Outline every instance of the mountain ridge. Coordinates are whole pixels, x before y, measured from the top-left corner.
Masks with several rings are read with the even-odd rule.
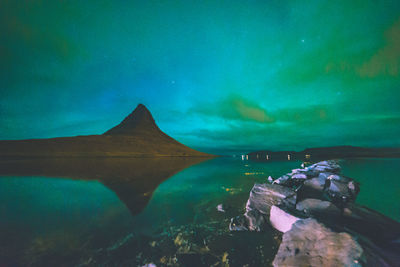
[[[126,117],[117,125],[110,129],[106,131],[103,135],[129,135],[134,134],[138,132],[153,132],[162,133],[162,132],[157,125],[152,115],[148,109],[142,104],[138,104],[138,106]]]
[[[213,155],[197,151],[177,141],[163,132],[159,128],[150,112],[143,104],[139,104],[132,113],[127,116],[122,122],[100,135],[93,135],[69,137],[60,137],[44,139],[4,140],[0,142],[0,157],[6,158],[13,157],[115,157],[156,157],[177,156],[212,157]]]

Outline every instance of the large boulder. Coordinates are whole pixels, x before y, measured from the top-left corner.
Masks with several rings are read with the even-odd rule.
[[[297,220],[292,226],[290,230],[283,234],[282,242],[273,262],[273,266],[338,266],[361,266],[360,260],[364,251],[359,244],[347,233],[336,233],[327,228],[313,219]]]
[[[274,184],[255,184],[250,192],[250,196],[247,202],[246,207],[247,212],[251,210],[257,210],[264,214],[269,215],[270,210],[272,205],[279,205],[283,203],[286,205],[293,207],[296,205],[296,192],[291,189],[290,188]]]

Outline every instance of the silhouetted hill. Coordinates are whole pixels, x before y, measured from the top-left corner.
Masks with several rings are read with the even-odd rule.
[[[139,104],[135,110],[119,124],[106,132],[102,135],[96,135],[42,139],[16,140],[0,141],[0,157],[150,157],[173,156],[194,156],[207,157],[212,155],[200,152],[183,145],[160,130],[156,124],[149,110],[144,105]]]
[[[308,148],[304,150],[299,152],[293,151],[273,151],[265,150],[248,153],[249,159],[262,160],[283,160],[288,160],[288,154],[290,159],[291,160],[319,160],[323,159],[346,158],[368,157],[371,158],[396,157],[400,157],[400,148],[369,148],[350,146],[335,146],[332,147]]]

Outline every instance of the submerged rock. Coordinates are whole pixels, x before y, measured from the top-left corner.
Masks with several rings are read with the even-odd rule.
[[[248,217],[247,219],[244,215],[240,215],[231,219],[229,226],[229,230],[232,231],[245,231],[249,230],[248,225]]]
[[[247,220],[247,229],[251,231],[262,231],[265,227],[267,222],[266,215],[260,212],[259,210],[255,209],[250,209],[252,210],[248,210],[244,215],[244,216]]]
[[[286,232],[290,230],[292,226],[296,221],[300,220],[300,218],[296,217],[276,206],[272,206],[271,208],[270,215],[270,222],[272,226],[276,229],[281,232]]]
[[[272,265],[276,267],[281,266],[361,266],[360,262],[363,252],[361,246],[347,233],[336,233],[327,228],[313,219],[297,220],[293,225],[290,230],[283,235],[281,244]]]
[[[224,204],[218,204],[217,207],[217,211],[221,212],[225,212],[223,205]]]

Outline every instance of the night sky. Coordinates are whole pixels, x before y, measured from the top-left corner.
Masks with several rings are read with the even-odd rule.
[[[299,150],[309,147],[334,145],[389,146],[400,146],[400,1],[392,1],[266,1],[77,1],[1,0],[0,5],[0,139],[18,139],[100,134],[118,123],[134,109],[138,103],[143,103],[149,108],[161,129],[184,144],[208,152],[250,151],[257,149],[290,149]]]

